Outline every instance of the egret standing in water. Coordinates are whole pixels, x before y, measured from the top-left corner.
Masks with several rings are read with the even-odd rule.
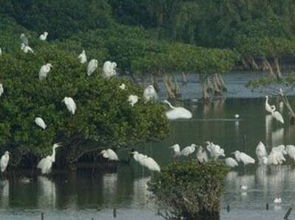
[[[46,41],[47,40],[48,32],[45,32],[39,36],[39,39],[43,41]]]
[[[265,160],[264,158],[268,156],[267,153],[266,149],[264,144],[260,141],[257,146],[256,149],[256,155],[260,163],[263,164],[264,159]]]
[[[238,162],[241,162],[245,165],[251,164],[255,164],[255,159],[254,159],[245,153],[244,152],[236,151],[234,153],[235,157]]]
[[[158,96],[155,89],[153,85],[148,85],[150,86],[147,86],[144,90],[143,96],[145,101],[145,103],[151,101],[151,100],[155,100],[159,97]]]
[[[229,157],[225,159],[225,162],[226,166],[233,168],[237,166],[238,166],[238,162],[234,159],[230,157]]]
[[[111,149],[106,149],[108,150],[102,150],[101,153],[104,158],[115,161],[118,161],[119,159],[116,153]]]
[[[180,147],[180,145],[179,144],[175,144],[169,147],[172,148],[174,152],[174,157],[176,157],[181,156]]]
[[[92,59],[88,64],[87,69],[87,75],[89,76],[93,74],[97,68],[98,66],[98,61],[96,59]]]
[[[192,113],[188,110],[183,107],[176,107],[172,106],[170,102],[166,100],[162,101],[167,104],[168,104],[168,106],[172,109],[166,112],[166,116],[169,120],[184,119],[188,119],[192,118]]]
[[[269,97],[267,96],[265,96],[266,100],[265,101],[265,110],[270,113],[272,113],[272,107],[269,103],[268,100],[269,102]]]
[[[39,73],[39,80],[43,80],[46,79],[46,78],[48,74],[51,70],[52,66],[52,64],[48,63],[44,65],[40,68]]]
[[[79,53],[78,59],[79,59],[81,64],[83,64],[87,62],[87,58],[85,50],[84,49],[80,55]]]
[[[61,101],[64,102],[69,112],[70,112],[74,115],[77,108],[76,105],[75,100],[74,102],[73,98],[69,97],[63,97],[65,98]]]
[[[2,171],[3,173],[6,169],[8,165],[9,159],[9,154],[11,154],[7,151],[5,151],[5,152],[2,156],[0,162],[1,173]]]
[[[286,147],[286,151],[290,158],[294,160],[295,162],[295,146],[293,145],[287,145]]]
[[[61,145],[57,143],[56,142],[53,146],[52,153],[52,155],[44,157],[46,158],[41,159],[37,166],[38,169],[41,169],[41,173],[44,174],[49,174],[51,171],[52,166],[55,161],[56,149],[59,147],[61,147]]]

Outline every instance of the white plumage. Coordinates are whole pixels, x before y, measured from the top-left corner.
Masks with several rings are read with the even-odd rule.
[[[267,163],[271,165],[271,164],[275,165],[279,165],[283,163],[283,162],[287,160],[285,159],[284,154],[288,154],[287,153],[285,149],[285,146],[284,145],[280,145],[276,147],[273,147],[267,159]]]
[[[106,149],[108,150],[102,150],[101,153],[104,158],[111,160],[118,161],[119,159],[116,153],[111,149]]]
[[[70,112],[74,115],[77,108],[76,105],[75,100],[74,102],[73,98],[69,97],[66,97],[61,101],[64,102],[69,112]]]
[[[52,66],[50,63],[48,63],[44,65],[40,68],[39,73],[39,80],[43,80],[46,79],[46,78],[48,74],[51,70]]]
[[[147,102],[152,100],[156,100],[158,97],[157,93],[153,85],[151,85],[147,86],[144,90],[143,97],[144,97],[144,101]]]
[[[0,47],[0,56],[2,56],[2,49]]]
[[[191,145],[186,147],[182,149],[180,153],[181,153],[182,156],[188,156],[194,152],[196,147],[196,145],[195,144],[191,144]]]
[[[84,49],[80,55],[79,53],[78,59],[79,59],[81,64],[83,64],[87,62],[87,58],[85,50]]]
[[[28,39],[23,32],[20,36],[21,43],[27,46],[28,46]]]
[[[0,98],[4,92],[3,84],[1,82],[0,85]]]
[[[152,158],[145,155],[141,154],[136,151],[134,151],[133,153],[132,151],[134,159],[138,162],[143,166],[147,168],[152,171],[155,171],[160,172],[160,167],[156,161]]]
[[[260,141],[257,146],[256,149],[256,155],[260,163],[263,163],[264,158],[268,156],[267,153],[266,149],[264,144]]]
[[[274,118],[281,123],[284,124],[284,120],[280,112],[276,111],[276,107],[275,106],[271,106],[272,111],[271,112],[273,118]]]
[[[89,61],[87,68],[87,75],[89,76],[93,74],[97,68],[98,66],[98,61],[95,59],[93,59]]]
[[[196,156],[197,160],[201,163],[205,163],[208,162],[208,157],[207,153],[203,148],[202,146],[199,146]]]
[[[21,45],[21,50],[25,53],[30,53],[28,52],[33,53],[34,53],[33,49],[29,46],[24,44],[23,42]]]
[[[132,107],[138,102],[139,98],[138,96],[134,95],[129,95],[128,100],[128,101]]]
[[[282,203],[282,199],[279,197],[277,197],[272,201],[276,204],[281,204]]]
[[[62,145],[55,143],[53,146],[53,150],[52,155],[46,156],[45,158],[41,159],[37,166],[38,169],[41,169],[41,173],[44,174],[49,174],[51,171],[52,166],[55,161],[56,149]]]
[[[192,118],[192,113],[188,110],[182,107],[176,107],[172,106],[170,102],[166,100],[164,100],[164,103],[168,104],[171,109],[172,110],[170,110],[166,112],[166,116],[169,120],[184,119],[188,119]]]
[[[175,144],[169,147],[172,148],[174,152],[174,157],[181,156],[180,147],[180,145],[179,144]]]
[[[40,117],[36,117],[35,119],[35,123],[40,127],[43,129],[46,129],[47,126],[43,119]]]
[[[245,165],[251,164],[255,164],[255,159],[246,154],[246,153],[238,151],[235,151],[234,153],[235,157],[238,162],[242,162]]]
[[[126,90],[126,86],[123,82],[119,87],[120,89],[125,90]]]
[[[47,40],[48,32],[45,32],[39,36],[39,39],[43,41],[46,41]]]
[[[267,96],[265,96],[266,100],[265,101],[265,110],[270,113],[272,113],[272,107],[269,103],[269,101],[268,103],[269,97]]]
[[[103,66],[103,70],[102,75],[104,78],[108,79],[116,75],[117,73],[116,74],[116,69],[117,65],[116,62],[106,61]]]
[[[294,160],[295,162],[295,146],[293,145],[287,145],[286,147],[286,151],[290,158]]]
[[[8,165],[9,159],[9,154],[11,154],[7,151],[5,151],[5,152],[2,156],[0,162],[1,173],[2,171],[3,173],[6,169]]]
[[[209,152],[211,157],[215,160],[216,160],[221,156],[225,157],[223,156],[225,156],[224,151],[224,149],[220,147],[221,146],[215,144],[212,142],[206,141],[207,145],[207,149]]]
[[[237,166],[238,166],[238,162],[234,159],[230,157],[229,157],[225,159],[225,162],[226,166],[233,168]]]

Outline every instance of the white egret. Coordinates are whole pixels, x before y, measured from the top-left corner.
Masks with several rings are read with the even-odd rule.
[[[280,112],[276,111],[276,107],[274,106],[275,105],[271,106],[272,111],[271,112],[273,118],[274,118],[281,123],[284,124],[284,120]]]
[[[238,162],[234,159],[230,157],[229,157],[225,159],[225,162],[226,166],[233,168],[237,166],[238,166]]]
[[[245,165],[251,164],[255,164],[255,159],[243,152],[237,151],[234,152],[235,157],[238,162],[242,162]]]
[[[46,129],[47,126],[43,119],[40,117],[36,117],[35,119],[35,123],[40,127],[43,129]]]
[[[64,102],[69,112],[70,112],[74,115],[77,108],[76,105],[75,100],[74,102],[73,98],[69,97],[63,97],[65,98],[61,101]]]
[[[107,150],[102,150],[101,153],[104,158],[111,160],[118,161],[119,159],[116,153],[111,149],[105,149]]]
[[[208,162],[208,157],[207,153],[203,148],[202,146],[199,146],[196,156],[198,161],[201,163],[205,163]]]
[[[39,80],[43,80],[46,79],[46,78],[48,74],[51,70],[52,66],[52,64],[48,63],[44,65],[40,68],[39,73]]]
[[[139,98],[139,97],[135,95],[131,95],[128,97],[128,101],[132,107],[138,102]]]
[[[45,32],[39,36],[39,39],[43,41],[46,41],[47,40],[48,32]]]
[[[89,61],[87,68],[87,75],[89,76],[93,74],[97,68],[98,66],[98,61],[95,59],[93,59]]]
[[[288,154],[287,153],[285,149],[285,146],[284,145],[280,145],[276,147],[273,147],[267,159],[268,164],[278,165],[282,164],[286,160],[284,156],[284,154]]]
[[[162,101],[167,104],[168,104],[171,109],[172,110],[170,110],[166,112],[166,116],[169,120],[182,119],[188,119],[192,118],[192,113],[188,110],[183,107],[176,107],[172,106],[170,102],[166,100]]]
[[[221,146],[215,144],[212,142],[206,141],[207,146],[207,150],[209,151],[211,157],[215,160],[219,159],[217,158],[221,156],[225,157],[224,150],[224,149],[220,147]]]
[[[286,151],[290,158],[294,160],[295,162],[295,146],[293,145],[287,145],[286,147]]]
[[[269,101],[268,103],[269,97],[267,96],[265,96],[266,100],[265,101],[265,110],[270,113],[272,113],[272,108],[270,107],[272,107],[269,103]]]
[[[283,113],[284,107],[284,103],[285,102],[281,101],[279,103],[279,109],[281,113]]]
[[[158,97],[157,93],[153,85],[148,85],[150,86],[147,86],[144,90],[143,96],[145,101],[145,103],[151,100],[156,100]]]
[[[246,191],[248,188],[248,186],[246,184],[242,184],[241,186],[240,184],[240,188],[242,191]]]
[[[24,44],[23,42],[21,45],[21,50],[25,53],[30,53],[28,52],[33,53],[34,53],[33,49],[29,46]]]
[[[237,119],[240,117],[239,114],[235,114],[234,117]]]
[[[281,204],[282,203],[282,199],[278,196],[276,197],[275,198],[273,201],[275,204]]]
[[[83,64],[87,62],[87,58],[85,50],[84,49],[80,55],[79,53],[78,59],[79,59],[81,64]]]
[[[263,163],[264,158],[268,156],[265,146],[263,143],[263,142],[260,141],[257,146],[256,149],[256,155],[260,163]]]
[[[103,66],[103,70],[102,75],[104,78],[108,79],[116,75],[117,73],[116,74],[116,69],[117,65],[116,62],[106,61]]]
[[[136,151],[133,151],[132,153],[135,160],[141,164],[143,166],[147,168],[152,171],[156,171],[160,172],[160,167],[154,159],[145,155],[141,154]]]
[[[2,56],[2,49],[0,47],[0,56]]]
[[[0,85],[0,98],[4,92],[3,84],[1,82]]]
[[[28,39],[23,32],[20,36],[21,43],[27,46],[28,46]]]
[[[174,152],[174,157],[181,156],[180,147],[180,145],[179,144],[175,144],[169,147],[172,148]]]
[[[196,147],[196,144],[192,144],[182,149],[180,153],[182,156],[188,156],[194,152]]]
[[[57,143],[55,143],[54,145],[53,143],[52,155],[48,156],[47,156],[39,161],[38,165],[37,166],[38,169],[41,169],[41,173],[44,174],[49,174],[51,171],[52,166],[55,161],[56,149],[59,147],[61,147],[61,145]]]
[[[11,154],[7,151],[5,151],[5,152],[2,156],[0,162],[1,173],[2,171],[3,173],[6,169],[8,165],[9,159],[9,155]]]
[[[126,86],[123,82],[119,87],[120,89],[125,90],[126,90]]]

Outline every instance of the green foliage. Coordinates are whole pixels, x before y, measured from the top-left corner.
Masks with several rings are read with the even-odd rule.
[[[100,68],[90,76],[86,76],[86,66],[79,63],[76,54],[61,50],[55,45],[51,45],[44,43],[35,47],[35,54],[25,54],[21,52],[3,55],[0,59],[0,80],[4,88],[4,93],[0,98],[0,131],[1,135],[0,144],[2,150],[7,149],[20,158],[13,157],[14,163],[18,163],[19,159],[28,153],[39,156],[49,152],[54,142],[62,142],[68,152],[75,151],[79,148],[79,155],[88,150],[83,143],[91,144],[97,147],[116,147],[132,145],[141,141],[156,140],[165,136],[168,130],[168,124],[164,114],[164,107],[155,103],[144,104],[141,98],[133,108],[127,101],[129,95],[133,94],[141,97],[143,93],[142,89],[128,81],[124,81],[127,87],[127,91],[119,89],[122,80],[114,78],[110,80],[106,80],[101,77]],[[74,116],[70,114],[62,100],[67,95],[75,100],[78,108]],[[40,67],[47,63],[51,63],[53,68],[44,81],[39,81],[38,74]],[[45,131],[34,124],[34,117],[42,117],[48,126]]]
[[[222,163],[218,162],[211,162],[204,164],[200,164],[195,161],[188,161],[186,162],[173,162],[152,178],[149,184],[149,190],[153,192],[158,202],[172,215],[176,217],[185,217],[189,219],[195,219],[199,216],[209,216],[217,214],[219,211],[219,206],[220,202],[219,199],[223,189],[223,180],[229,169]]]

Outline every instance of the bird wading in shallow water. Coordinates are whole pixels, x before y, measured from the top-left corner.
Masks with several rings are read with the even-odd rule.
[[[41,173],[44,174],[49,174],[51,172],[52,166],[55,161],[56,151],[57,148],[61,147],[61,145],[57,143],[55,143],[52,148],[52,155],[46,156],[45,158],[41,159],[37,166],[38,169],[41,169]]]

